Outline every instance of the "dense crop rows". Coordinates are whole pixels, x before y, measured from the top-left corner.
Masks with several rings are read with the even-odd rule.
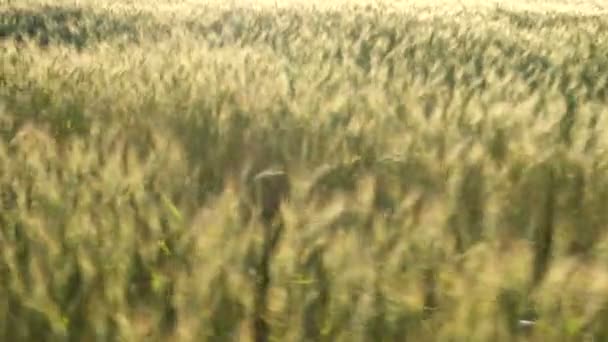
[[[42,5],[42,0],[11,2],[0,0],[0,341],[231,341],[235,340],[316,341],[575,341],[608,339],[608,139],[608,15],[518,11],[496,6],[473,6],[449,12],[441,8],[416,11],[402,5],[324,7],[205,5],[192,1],[83,1],[78,5]]]

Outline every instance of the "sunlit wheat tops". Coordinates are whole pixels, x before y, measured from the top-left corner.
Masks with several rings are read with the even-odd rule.
[[[216,1],[0,0],[0,341],[608,341],[608,213],[608,134],[608,6],[592,1],[400,1]]]

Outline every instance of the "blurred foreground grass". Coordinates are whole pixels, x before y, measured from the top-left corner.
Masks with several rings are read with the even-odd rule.
[[[278,3],[255,7],[185,1],[125,1],[87,0],[75,5],[63,0],[49,6],[41,0],[17,2],[0,1],[0,341],[406,341],[603,341],[608,339],[608,201],[608,121],[608,17],[589,1],[587,13],[529,12],[497,6],[462,7],[417,9],[407,3],[315,8]]]

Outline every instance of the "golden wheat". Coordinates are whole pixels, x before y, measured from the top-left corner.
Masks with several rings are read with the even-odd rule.
[[[608,263],[605,204],[608,200],[607,116],[608,82],[608,7],[593,1],[443,1],[430,4],[425,1],[211,1],[0,0],[0,339],[4,341],[208,341],[385,341],[534,341],[607,339]]]

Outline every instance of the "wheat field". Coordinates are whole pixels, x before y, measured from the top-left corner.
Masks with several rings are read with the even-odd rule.
[[[608,210],[608,134],[608,6],[593,0],[475,1],[355,0],[209,0],[0,0],[0,341],[608,341]]]

